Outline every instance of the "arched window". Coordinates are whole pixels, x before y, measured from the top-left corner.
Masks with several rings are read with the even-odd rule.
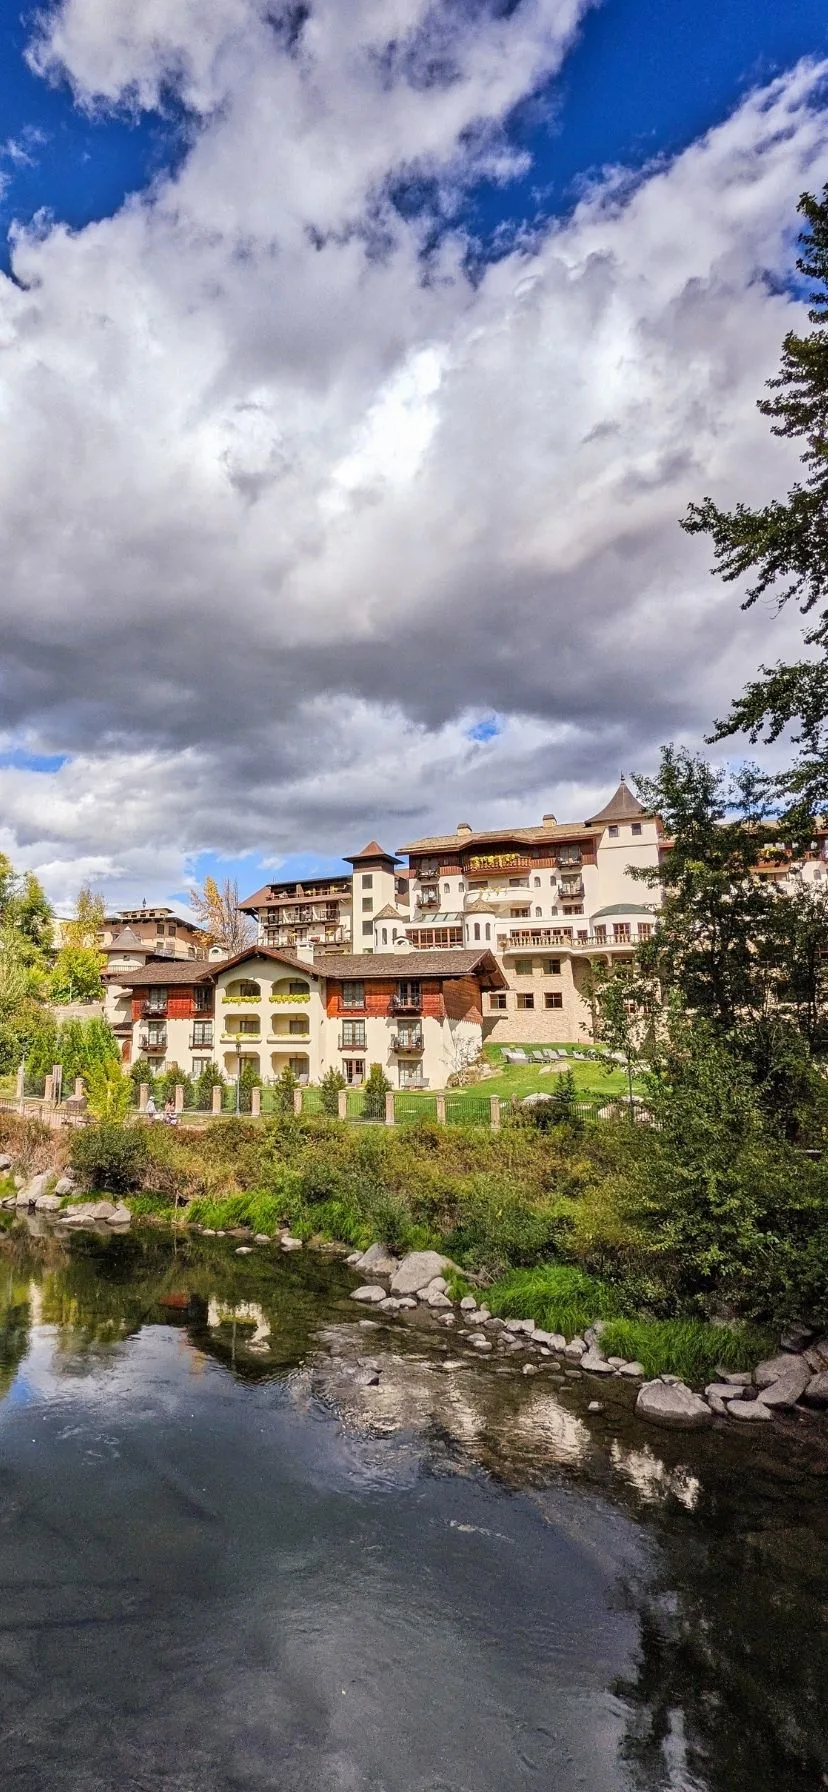
[[[490,923],[485,923],[485,937],[486,941],[489,941],[491,936],[491,928]]]
[[[388,940],[388,932],[386,927],[382,927],[382,944],[387,946]]]
[[[535,906],[535,918],[541,918],[542,914],[542,908],[539,906]]]
[[[257,998],[261,995],[260,985],[256,981],[242,979],[239,984],[238,993],[242,996]]]
[[[443,887],[443,892],[446,896],[450,894],[450,885],[448,882],[444,882]]]
[[[479,941],[481,937],[481,931],[479,923],[474,923],[474,937],[475,941]]]

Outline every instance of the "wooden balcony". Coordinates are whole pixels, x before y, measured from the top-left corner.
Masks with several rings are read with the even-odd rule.
[[[415,1029],[411,1029],[392,1035],[390,1043],[390,1050],[396,1054],[410,1054],[419,1055],[423,1053],[424,1043],[422,1032]]]

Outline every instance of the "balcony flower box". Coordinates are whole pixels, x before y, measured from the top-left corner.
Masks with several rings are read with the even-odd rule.
[[[242,1046],[251,1043],[261,1043],[261,1033],[241,1032],[235,1031],[231,1032],[226,1031],[221,1034],[221,1042],[235,1044]]]
[[[261,996],[239,995],[234,995],[224,994],[221,1001],[225,1005],[246,1005],[257,1006],[261,1000]]]
[[[310,996],[310,990],[304,992],[284,993],[271,993],[269,1000],[274,1004],[282,1004],[305,1003],[309,1002]]]

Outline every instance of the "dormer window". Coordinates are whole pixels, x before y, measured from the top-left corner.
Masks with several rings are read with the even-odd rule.
[[[619,835],[619,828],[617,824],[613,824],[608,827],[608,834],[610,838],[617,838]]]

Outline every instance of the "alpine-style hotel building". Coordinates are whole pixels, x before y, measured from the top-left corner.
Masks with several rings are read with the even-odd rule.
[[[270,883],[240,905],[257,923],[257,944],[233,961],[160,957],[134,938],[111,940],[107,1008],[128,1059],[148,1056],[159,1068],[175,1063],[192,1075],[213,1060],[230,1079],[248,1062],[268,1082],[289,1065],[300,1079],[315,1083],[331,1065],[357,1084],[378,1061],[394,1086],[441,1088],[489,1040],[543,1045],[591,1038],[591,1012],[585,989],[591,963],[624,959],[652,930],[661,890],[633,879],[632,868],[657,869],[669,846],[658,818],[648,814],[623,780],[605,807],[584,821],[561,824],[550,814],[538,826],[477,832],[465,821],[451,834],[413,840],[392,855],[374,841],[348,859],[352,874]],[[826,841],[821,837],[801,872],[810,880],[825,875]],[[785,880],[792,868],[783,858],[760,865],[760,875]]]

